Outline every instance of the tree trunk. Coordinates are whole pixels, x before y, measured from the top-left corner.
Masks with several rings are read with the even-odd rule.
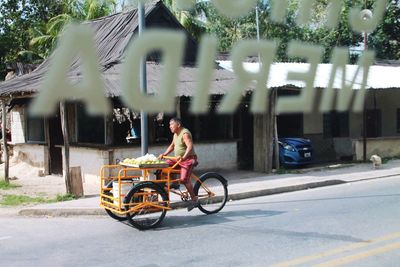
[[[69,147],[69,137],[68,128],[67,111],[65,107],[65,102],[61,102],[60,105],[60,112],[61,124],[64,142],[63,164],[64,172],[64,177],[66,185],[66,190],[67,194],[72,194],[73,192],[71,178],[70,173],[70,169],[69,164],[70,166]]]

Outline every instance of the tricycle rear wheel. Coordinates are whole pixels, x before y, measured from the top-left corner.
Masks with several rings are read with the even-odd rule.
[[[106,209],[105,208],[106,213],[112,218],[119,221],[123,221],[127,220],[127,218],[125,214],[123,215],[116,213],[115,214],[112,210]],[[106,189],[107,188],[112,190],[113,186],[113,181],[111,181],[106,185]],[[104,194],[111,196],[113,196],[112,191],[105,191]],[[103,199],[108,202],[111,199],[105,198]]]
[[[134,210],[127,213],[126,217],[131,225],[141,230],[145,230],[157,227],[161,223],[164,218],[166,214],[166,209],[159,207],[155,207],[151,205],[153,204],[166,207],[168,206],[168,197],[164,189],[155,183],[151,182],[143,182],[138,184],[131,189],[126,197],[125,203],[128,204],[127,209]]]

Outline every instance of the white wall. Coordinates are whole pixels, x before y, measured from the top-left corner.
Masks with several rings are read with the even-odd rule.
[[[82,177],[86,183],[99,183],[99,174],[101,166],[110,164],[114,164],[126,158],[133,158],[141,156],[141,147],[114,148],[111,154],[109,150],[101,150],[94,148],[70,147],[70,167],[80,166],[82,171]],[[235,140],[234,142],[225,142],[209,144],[210,143],[195,143],[195,150],[198,157],[199,165],[195,168],[199,170],[204,169],[235,169],[237,166],[237,144]],[[153,146],[149,148],[149,153],[157,156],[163,152],[164,152],[167,146]]]
[[[11,135],[12,143],[16,144],[17,143],[25,143],[25,130],[24,132],[25,126],[25,121],[24,108],[18,107],[14,107],[11,112]]]
[[[41,168],[44,168],[45,164],[44,163],[46,153],[45,150],[45,146],[36,144],[18,144],[13,147],[13,156],[11,160],[15,161],[16,162],[25,162],[33,166]]]
[[[383,138],[367,138],[367,160],[372,156],[370,155],[376,154],[382,157],[386,157],[399,156],[400,154],[400,138],[394,137],[387,137]],[[363,139],[354,139],[353,144],[355,157],[358,161],[363,159]]]

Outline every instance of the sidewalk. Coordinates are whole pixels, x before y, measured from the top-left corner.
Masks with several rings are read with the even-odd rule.
[[[291,171],[297,173],[267,175],[264,173],[260,173],[244,171],[219,171],[228,181],[229,200],[236,200],[281,193],[290,192],[320,187],[354,182],[395,176],[400,175],[400,160],[392,160],[386,164],[382,165],[380,169],[373,170],[372,164],[346,164],[296,170]],[[8,212],[9,215],[17,214],[27,216],[70,216],[93,215],[105,215],[104,210],[99,207],[99,198],[98,193],[81,199],[50,204],[45,204],[28,207],[20,207]],[[7,208],[0,207],[0,216],[7,214]],[[90,192],[98,192],[98,188],[89,188]],[[63,180],[58,177],[59,183],[63,184]],[[85,194],[87,195],[87,185],[85,185]],[[58,188],[61,185],[57,184]]]

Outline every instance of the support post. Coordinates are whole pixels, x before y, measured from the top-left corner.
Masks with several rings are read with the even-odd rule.
[[[71,194],[73,193],[70,173],[70,169],[69,144],[68,122],[67,117],[67,111],[65,106],[65,102],[60,102],[60,114],[61,124],[63,136],[64,143],[63,164],[63,172],[66,185],[66,190],[67,194]]]
[[[279,144],[278,140],[279,138],[277,128],[277,116],[276,112],[277,92],[278,88],[274,88],[271,93],[272,95],[271,100],[272,98],[271,102],[270,102],[273,107],[272,108],[272,118],[274,123],[273,128],[274,151],[275,157],[275,166],[276,170],[279,170],[280,166],[279,157]]]
[[[1,100],[2,110],[2,126],[3,146],[3,150],[5,162],[4,169],[4,178],[6,183],[8,184],[9,182],[9,157],[8,153],[6,129],[7,125],[6,120],[6,112],[7,114],[5,100],[3,100],[5,99]]]

